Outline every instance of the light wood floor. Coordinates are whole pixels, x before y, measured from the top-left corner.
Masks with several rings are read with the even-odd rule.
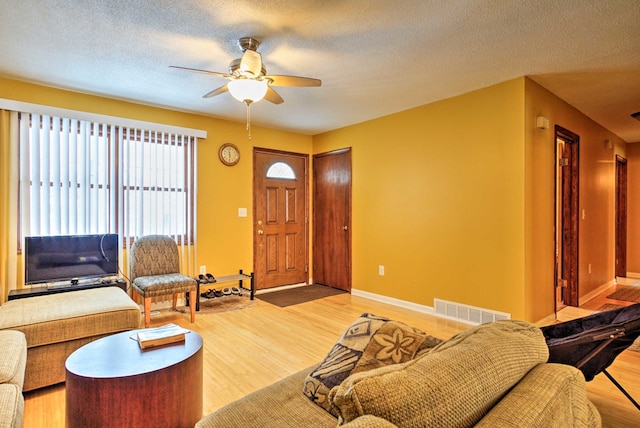
[[[343,330],[360,314],[368,312],[405,322],[444,340],[469,327],[465,324],[431,316],[346,294],[342,294],[316,301],[285,308],[280,308],[259,300],[250,308],[218,314],[197,314],[195,324],[188,323],[188,315],[164,310],[152,319],[152,326],[173,322],[202,334],[204,340],[204,415],[238,398],[316,363],[326,354]],[[587,384],[588,396],[601,412],[604,427],[621,427],[640,426],[640,413],[603,374]],[[25,393],[25,428],[49,428],[64,427],[65,392],[64,384]],[[609,368],[609,372],[636,398],[640,400],[640,353],[625,350]],[[560,312],[560,320],[583,316],[607,302],[599,298],[591,302],[591,308],[568,308]]]

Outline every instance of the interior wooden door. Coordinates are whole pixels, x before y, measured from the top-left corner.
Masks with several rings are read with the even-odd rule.
[[[254,285],[257,290],[292,284],[307,283],[308,279],[308,155],[273,151],[262,149],[254,149]]]
[[[627,267],[627,185],[627,160],[619,156],[616,156],[616,223],[615,262],[615,275],[618,277],[626,277]]]
[[[313,241],[313,279],[315,284],[320,284],[347,291],[351,291],[351,148],[313,156],[314,192],[313,203],[314,211],[313,222],[314,226]]]

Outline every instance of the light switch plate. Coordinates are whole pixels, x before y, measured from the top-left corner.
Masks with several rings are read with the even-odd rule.
[[[238,217],[247,217],[247,208],[238,208]]]

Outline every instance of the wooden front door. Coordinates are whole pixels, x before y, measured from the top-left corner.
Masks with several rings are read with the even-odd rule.
[[[313,205],[314,209],[313,258],[313,279],[315,284],[320,284],[347,291],[351,291],[351,149],[346,149],[313,156],[314,190]]]
[[[616,160],[616,223],[615,262],[615,273],[616,277],[626,277],[627,265],[626,266],[627,256],[627,166],[627,160],[617,155]]]
[[[304,283],[308,283],[308,199],[307,195],[308,183],[308,155],[273,151],[262,149],[254,149],[254,283],[257,290],[286,285]]]

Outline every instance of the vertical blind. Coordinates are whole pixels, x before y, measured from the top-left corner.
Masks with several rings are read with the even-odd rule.
[[[117,233],[127,251],[136,237],[152,234],[171,235],[178,243],[181,254],[181,271],[192,275],[195,271],[195,251],[193,247],[195,228],[195,160],[197,145],[197,137],[156,131],[136,129],[101,123],[30,113],[19,113],[20,165],[20,208],[21,236],[37,236]],[[122,272],[127,272],[126,261],[120,256]]]

